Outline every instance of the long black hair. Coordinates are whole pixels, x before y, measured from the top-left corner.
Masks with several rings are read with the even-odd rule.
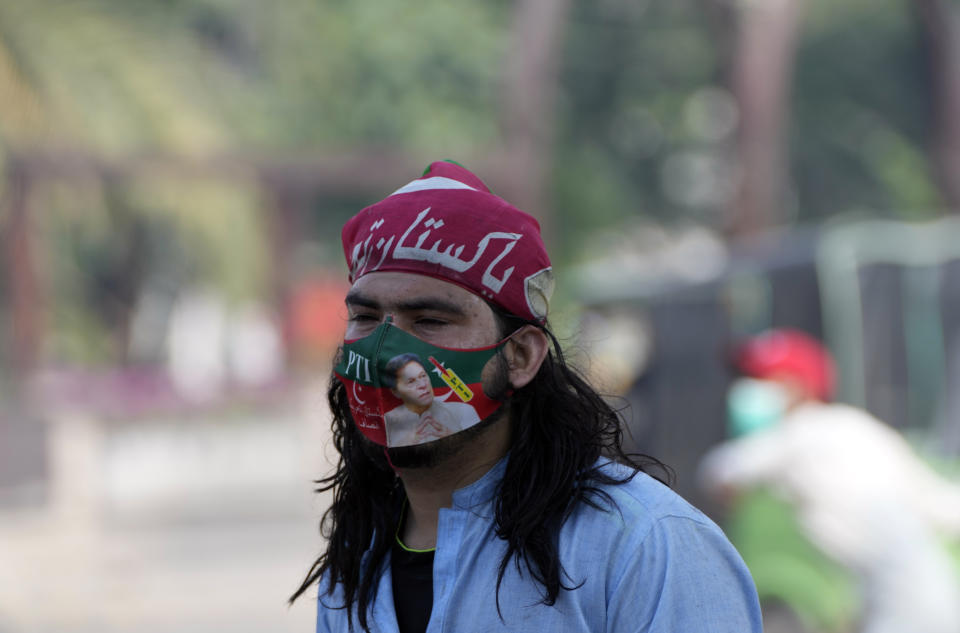
[[[673,473],[654,457],[623,452],[620,414],[565,360],[559,341],[546,326],[505,314],[493,306],[503,337],[528,324],[539,326],[549,338],[552,347],[534,380],[514,392],[506,404],[512,425],[510,454],[495,502],[495,532],[508,546],[499,568],[497,584],[497,607],[499,612],[499,587],[512,558],[520,570],[524,565],[534,580],[544,586],[544,604],[553,606],[561,590],[573,590],[578,586],[563,583],[564,572],[557,550],[557,531],[581,502],[596,508],[613,502],[600,486],[626,483],[641,470],[668,484]],[[320,580],[320,600],[332,599],[339,584],[342,602],[326,606],[356,610],[359,623],[368,633],[367,608],[375,601],[378,583],[405,498],[403,487],[381,451],[372,450],[352,421],[344,386],[332,377],[328,391],[334,443],[341,457],[335,473],[317,481],[317,492],[333,491],[334,501],[321,520],[321,532],[328,540],[327,551],[319,556],[292,597],[291,602]],[[633,467],[625,477],[619,478],[599,468],[597,461],[602,455]]]

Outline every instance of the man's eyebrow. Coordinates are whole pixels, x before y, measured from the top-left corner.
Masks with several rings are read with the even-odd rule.
[[[404,300],[398,302],[397,307],[398,311],[414,311],[427,310],[447,313],[452,315],[461,316],[466,314],[464,310],[458,305],[444,298],[428,297],[422,297],[420,298]]]
[[[420,297],[418,298],[401,300],[393,307],[397,311],[414,311],[427,310],[445,313],[458,316],[462,316],[466,314],[463,308],[455,303],[440,297]],[[383,309],[383,305],[378,301],[360,292],[349,291],[344,302],[349,306],[358,306],[373,309]]]
[[[373,309],[377,309],[381,306],[377,301],[357,291],[351,290],[346,296],[344,301],[347,306],[354,305]]]

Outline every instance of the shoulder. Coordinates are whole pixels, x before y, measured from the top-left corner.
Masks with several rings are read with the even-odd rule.
[[[599,485],[609,499],[595,508],[582,503],[571,517],[571,523],[561,531],[561,543],[569,560],[576,560],[580,566],[573,573],[589,574],[590,565],[602,564],[606,595],[612,620],[627,627],[629,621],[650,622],[650,631],[760,631],[759,605],[753,581],[739,554],[714,522],[667,486],[639,471],[627,483]],[[630,475],[632,469],[616,464],[603,464],[600,471],[619,478]]]
[[[568,535],[575,539],[586,534],[593,534],[591,540],[602,541],[607,548],[623,547],[634,550],[647,546],[648,542],[679,539],[685,533],[702,535],[704,539],[715,542],[717,547],[732,549],[721,529],[709,518],[666,485],[641,471],[634,473],[630,467],[608,461],[597,464],[599,472],[616,479],[627,480],[620,484],[595,483],[596,492],[589,494],[590,503],[580,502],[561,531],[561,539]]]
[[[715,522],[666,485],[642,472],[637,472],[630,480],[622,484],[603,484],[598,488],[605,494],[595,498],[599,508],[582,503],[572,517],[574,530],[601,535],[606,547],[623,554],[612,567],[613,573],[624,573],[631,560],[639,558],[647,568],[669,566],[677,568],[707,566],[707,560],[712,559],[735,574],[749,576],[739,555],[722,530]],[[632,469],[615,463],[601,465],[601,471],[619,478],[631,475]]]
[[[597,463],[598,472],[620,480],[627,480],[620,484],[599,484],[597,488],[610,498],[611,503],[601,504],[608,513],[621,515],[627,524],[649,524],[666,517],[683,518],[715,527],[712,521],[667,485],[641,471],[636,472],[630,467],[608,460]]]
[[[401,416],[413,413],[403,404],[401,404],[386,412],[385,415],[390,416]]]
[[[450,409],[459,410],[468,409],[473,410],[473,408],[468,404],[462,402],[452,401],[448,401],[434,400],[433,406]]]
[[[475,409],[468,404],[460,402],[452,402],[435,400],[432,407],[438,410],[443,410],[462,416],[470,416],[477,417]]]

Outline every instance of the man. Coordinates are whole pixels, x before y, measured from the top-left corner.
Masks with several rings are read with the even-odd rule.
[[[476,410],[467,404],[455,402],[445,402],[435,398],[432,384],[420,358],[414,353],[405,353],[394,357],[386,364],[382,382],[402,403],[384,414],[388,444],[395,446],[413,445],[444,437],[454,432],[462,430],[480,421]]]
[[[743,633],[760,631],[759,607],[753,583],[738,554],[715,525],[641,468],[659,463],[623,454],[618,415],[568,365],[546,323],[553,273],[535,220],[492,194],[477,177],[457,164],[437,161],[421,177],[359,213],[345,225],[342,236],[352,284],[346,299],[349,321],[329,393],[335,444],[341,455],[336,473],[320,481],[320,490],[334,490],[334,500],[322,523],[329,542],[293,598],[319,581],[317,631],[416,631],[614,631]],[[408,350],[430,361],[432,376],[475,409],[480,422],[445,437],[421,444],[397,445],[388,437],[384,415],[397,403],[383,379],[389,359]]]
[[[741,436],[707,454],[700,472],[703,485],[719,497],[730,499],[735,493],[762,485],[783,497],[795,508],[800,527],[813,545],[854,573],[860,583],[864,604],[861,630],[865,633],[957,633],[960,629],[960,579],[940,541],[943,537],[960,537],[960,489],[928,469],[898,432],[861,410],[843,404],[829,403],[834,389],[834,364],[827,349],[811,336],[793,329],[771,330],[749,340],[736,351],[734,364],[744,377],[731,388],[730,406],[732,427],[743,432]]]

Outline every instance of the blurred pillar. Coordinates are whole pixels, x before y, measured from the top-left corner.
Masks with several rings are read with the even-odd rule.
[[[33,251],[29,212],[29,201],[30,175],[25,165],[13,156],[8,156],[3,196],[0,208],[2,223],[0,227],[3,249],[3,265],[11,318],[9,331],[5,334],[9,339],[9,348],[12,352],[11,367],[14,380],[18,382],[27,376],[37,365],[42,333],[41,315],[39,307],[40,296]]]
[[[270,268],[266,278],[270,280],[270,294],[272,307],[275,313],[281,316],[283,343],[285,352],[289,351],[292,338],[291,324],[288,315],[287,307],[292,294],[293,257],[298,243],[302,236],[304,210],[309,202],[309,197],[302,187],[292,185],[282,178],[262,176],[261,181],[264,193],[264,220],[268,235]]]
[[[946,0],[913,0],[924,30],[930,58],[932,99],[931,156],[935,175],[946,203],[953,213],[960,213],[960,5]]]
[[[98,420],[83,414],[64,413],[51,416],[47,450],[50,461],[50,504],[55,517],[72,530],[92,530],[100,520],[104,491],[104,427]]]
[[[551,159],[558,70],[565,26],[571,0],[518,0],[515,4],[510,45],[505,67],[501,124],[505,150],[504,181],[509,190],[499,193],[520,208],[538,218],[548,242],[551,231],[550,211],[546,196],[547,179]]]
[[[788,119],[788,97],[802,0],[735,0],[734,19],[735,34],[730,73],[731,88],[740,106],[740,125],[738,133],[738,153],[739,187],[728,216],[727,229],[730,234],[739,235],[754,233],[775,224],[783,217],[780,209],[787,182],[787,156],[784,125]]]

